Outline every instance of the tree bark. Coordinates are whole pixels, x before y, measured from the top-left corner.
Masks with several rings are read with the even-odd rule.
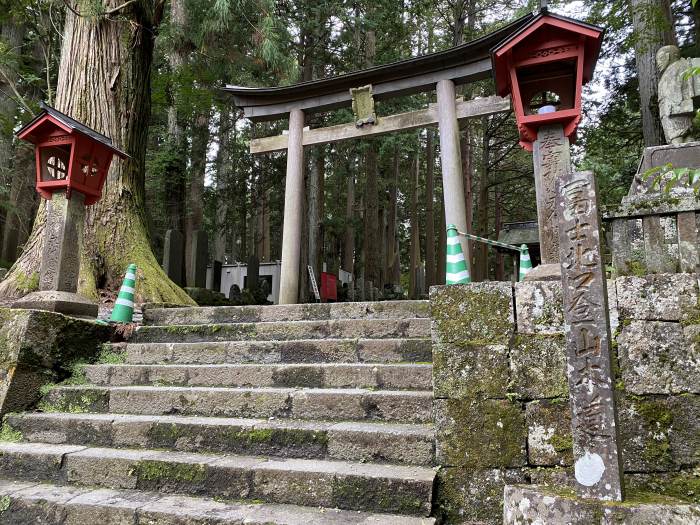
[[[482,128],[483,132],[478,201],[477,210],[477,235],[484,237],[488,237],[488,224],[489,172],[488,168],[489,150],[488,117],[482,117]],[[476,254],[473,275],[473,280],[477,282],[488,279],[488,246],[481,242],[475,243],[475,252]]]
[[[505,281],[505,260],[503,252],[498,249],[495,254],[496,263],[495,266],[495,279],[498,281]],[[497,237],[502,227],[502,209],[501,196],[500,192],[496,191],[495,196],[495,228],[496,235]]]
[[[414,172],[411,181],[411,197],[410,226],[411,232],[409,280],[409,297],[412,299],[418,299],[417,278],[417,271],[420,265],[420,239],[418,209],[418,197],[420,169],[420,159],[417,153],[414,162]]]
[[[389,204],[387,226],[387,255],[385,260],[387,281],[394,285],[401,284],[395,278],[394,268],[399,257],[398,251],[396,248],[397,237],[396,233],[397,225],[397,191],[400,172],[400,151],[398,146],[394,147],[393,166],[393,174],[389,188]]]
[[[656,63],[656,54],[660,47],[676,43],[673,25],[673,20],[669,0],[629,0],[635,36],[634,41],[636,64],[638,75],[644,141],[646,147],[664,144],[665,140],[658,109],[658,87],[659,75]]]
[[[154,36],[162,16],[163,3],[151,0],[143,0],[121,9],[119,19],[109,20],[103,17],[79,17],[67,10],[56,98],[57,108],[112,138],[115,145],[129,154],[129,159],[113,159],[104,187],[102,200],[87,209],[81,258],[79,290],[84,295],[96,297],[96,287],[118,288],[128,263],[135,263],[138,268],[136,300],[186,304],[195,304],[180,288],[167,278],[151,250],[148,239],[144,201],[144,167],[150,109],[150,73],[153,56]],[[25,293],[35,288],[44,235],[45,205],[43,201],[37,213],[33,231],[23,253],[0,286],[0,295],[9,296]],[[112,8],[121,2],[105,1],[105,8]]]
[[[431,129],[427,130],[426,154],[427,158],[426,177],[426,271],[425,279],[427,288],[436,283],[435,264],[435,250],[436,244],[434,222],[435,218],[434,207],[434,166],[435,162],[434,155],[434,148],[433,133]]]
[[[203,212],[204,182],[206,171],[208,144],[210,135],[209,126],[209,109],[200,112],[196,117],[192,131],[192,141],[190,161],[189,191],[187,193],[187,216],[185,226],[185,253],[186,273],[188,280],[188,286],[196,286],[192,280],[194,275],[191,265],[192,242],[194,232],[203,229]]]
[[[350,168],[347,183],[345,223],[345,231],[343,249],[343,269],[348,272],[354,274],[355,240],[354,216],[355,204],[355,179]]]

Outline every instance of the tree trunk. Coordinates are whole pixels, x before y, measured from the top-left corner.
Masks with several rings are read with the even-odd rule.
[[[397,226],[397,191],[400,172],[400,151],[397,145],[394,150],[393,163],[393,174],[389,188],[389,203],[387,226],[387,255],[385,260],[387,281],[394,285],[401,284],[395,278],[394,268],[399,256],[396,246],[397,238],[396,232]]]
[[[354,267],[355,247],[355,230],[354,226],[355,194],[355,180],[351,169],[349,172],[347,183],[345,224],[345,234],[343,248],[343,262],[342,266],[344,270],[353,274],[355,273]]]
[[[206,171],[207,155],[210,132],[209,127],[209,109],[199,112],[196,118],[192,130],[192,140],[190,164],[189,189],[187,193],[187,216],[185,226],[185,251],[186,273],[188,281],[188,286],[195,286],[193,279],[194,275],[191,265],[192,242],[194,232],[203,229],[203,212],[204,182]]]
[[[664,144],[665,140],[658,109],[658,87],[659,75],[656,63],[656,54],[660,47],[676,43],[673,25],[673,20],[669,0],[630,0],[630,4],[635,36],[634,42],[636,63],[639,85],[644,141],[646,147]]]
[[[505,281],[505,258],[503,252],[497,249],[495,257],[496,258],[495,273],[495,279],[498,281]],[[495,196],[495,228],[496,235],[497,237],[502,227],[502,213],[501,196],[500,192],[496,191]]]
[[[484,237],[488,237],[488,221],[489,173],[488,168],[489,150],[488,117],[482,117],[482,127],[483,133],[482,150],[477,211],[477,235]],[[488,246],[482,242],[477,242],[475,248],[476,255],[473,276],[474,282],[482,281],[488,279]]]
[[[434,222],[435,217],[434,210],[434,151],[433,132],[429,129],[427,132],[427,140],[426,144],[427,156],[426,181],[426,274],[425,279],[427,288],[436,283],[435,264],[435,250],[436,244]]]
[[[446,254],[447,240],[445,218],[444,198],[440,206],[440,215],[441,219],[439,225],[439,239],[436,275],[436,284],[443,285],[446,283]]]
[[[365,279],[373,282],[374,287],[379,284],[378,265],[379,262],[378,257],[379,253],[377,249],[379,240],[378,191],[378,187],[377,144],[373,141],[370,145],[366,153],[365,163],[366,175],[365,193],[364,238],[363,246],[364,258]]]
[[[147,0],[122,7],[119,17],[109,20],[103,17],[79,17],[67,10],[56,98],[57,108],[112,138],[115,145],[131,155],[126,160],[114,159],[105,183],[102,200],[87,209],[83,240],[79,292],[96,298],[96,287],[101,286],[117,289],[121,282],[127,265],[134,262],[138,268],[136,295],[138,301],[194,304],[184,291],[168,279],[153,254],[149,244],[144,203],[144,167],[150,109],[150,75],[155,34],[162,15],[162,3]],[[37,213],[33,231],[23,253],[0,286],[0,295],[10,296],[25,293],[36,288],[45,227],[45,202],[41,203]],[[104,3],[107,8],[112,8],[122,3],[110,0]],[[77,8],[84,7],[85,2],[80,2]]]
[[[417,153],[414,163],[414,173],[411,182],[411,198],[410,221],[411,236],[409,278],[409,297],[412,299],[418,299],[417,278],[417,271],[420,265],[420,239],[418,209],[418,200],[420,165],[420,160]]]
[[[320,240],[321,218],[320,203],[321,197],[321,186],[324,175],[324,167],[325,159],[323,147],[316,147],[311,157],[311,166],[309,172],[308,195],[308,219],[309,228],[308,249],[309,265],[313,266],[315,277],[319,278],[321,270],[320,259]]]

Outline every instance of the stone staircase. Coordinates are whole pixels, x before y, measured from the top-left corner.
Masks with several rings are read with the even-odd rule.
[[[435,523],[430,514],[435,475],[432,406],[430,324],[427,301],[250,307],[187,308],[146,310],[144,323],[125,347],[115,348],[107,362],[85,367],[86,384],[56,386],[44,397],[42,412],[8,415],[0,448],[0,522],[15,524],[264,524],[413,525]]]

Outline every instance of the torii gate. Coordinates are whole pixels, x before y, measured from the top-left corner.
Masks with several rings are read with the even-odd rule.
[[[447,50],[347,74],[283,87],[257,88],[229,86],[223,89],[233,95],[235,105],[244,110],[244,116],[253,121],[265,121],[289,117],[289,133],[285,135],[255,139],[250,142],[250,153],[258,154],[287,149],[287,162],[282,249],[282,260],[279,304],[296,304],[298,295],[303,211],[304,173],[303,146],[318,145],[435,125],[439,126],[440,148],[446,224],[455,224],[460,231],[467,231],[465,199],[459,141],[459,120],[509,111],[510,99],[495,96],[467,101],[457,100],[455,86],[481,80],[490,76],[492,69],[491,49],[535,20],[540,14],[528,14],[494,32],[476,40]],[[437,104],[431,104],[427,109],[377,118],[373,112],[373,101],[433,90],[437,91]],[[357,122],[316,129],[304,129],[305,114],[351,106],[364,106],[366,110]],[[463,252],[468,256],[468,242],[462,237]],[[364,99],[358,98],[364,90]]]

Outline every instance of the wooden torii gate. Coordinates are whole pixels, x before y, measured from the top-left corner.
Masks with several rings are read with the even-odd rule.
[[[492,33],[468,43],[448,50],[330,78],[311,81],[284,87],[258,88],[227,86],[224,90],[232,95],[236,106],[243,109],[245,117],[255,122],[289,118],[288,134],[251,140],[250,153],[257,154],[287,150],[287,163],[282,248],[282,260],[279,304],[292,304],[298,301],[304,183],[304,147],[380,135],[392,132],[438,125],[446,224],[454,224],[461,231],[467,231],[465,199],[459,141],[459,120],[493,114],[510,110],[510,99],[495,96],[465,101],[456,99],[455,86],[488,78],[492,72],[491,49],[532,22],[539,15],[528,14]],[[438,104],[432,104],[426,109],[384,117],[376,117],[373,113],[373,101],[436,90]],[[305,114],[351,106],[365,106],[365,112],[357,122],[316,129],[304,129]],[[468,256],[468,241],[462,238],[463,253]]]

